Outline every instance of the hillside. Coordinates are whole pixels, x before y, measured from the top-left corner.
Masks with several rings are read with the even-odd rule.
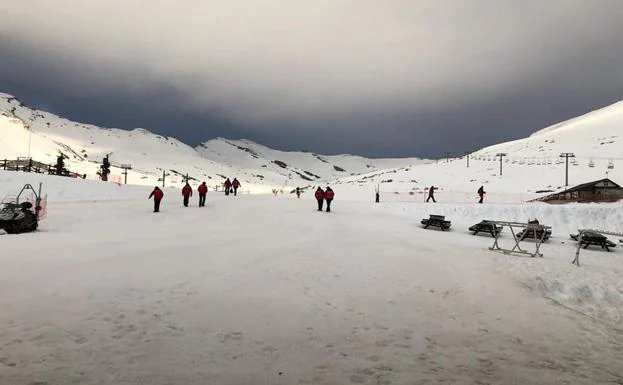
[[[245,169],[262,169],[277,173],[285,177],[300,178],[311,183],[323,180],[332,180],[363,173],[401,166],[430,163],[431,161],[414,158],[386,159],[371,159],[353,155],[339,155],[329,156],[308,152],[289,151],[291,152],[275,150],[248,140],[227,140],[222,137],[202,143],[196,150],[203,156],[211,160],[232,165]]]
[[[60,152],[68,156],[67,167],[72,171],[87,175],[88,179],[98,179],[96,174],[103,156],[109,153],[113,164],[113,179],[122,180],[120,164],[133,164],[128,176],[128,184],[147,185],[159,184],[163,169],[168,173],[167,186],[180,186],[184,174],[188,173],[193,185],[204,179],[212,189],[221,184],[226,177],[238,177],[246,192],[265,192],[285,186],[312,186],[328,183],[338,186],[341,193],[365,200],[373,199],[375,189],[380,188],[383,200],[419,201],[431,184],[438,187],[438,200],[449,202],[472,202],[479,186],[484,184],[488,202],[521,202],[565,187],[565,165],[560,153],[571,152],[576,156],[570,159],[569,186],[607,177],[623,185],[623,131],[623,101],[537,131],[529,137],[479,149],[467,158],[441,159],[437,162],[414,158],[392,159],[372,159],[351,155],[326,156],[310,152],[278,151],[247,140],[212,139],[194,149],[174,138],[154,134],[144,129],[125,130],[105,128],[73,122],[55,115],[28,108],[10,95],[0,94],[0,159],[28,156],[29,141],[33,159],[46,163],[53,163]],[[504,153],[501,176],[498,153]]]
[[[328,172],[326,162],[322,155],[309,156],[303,153],[283,153],[253,144],[256,153],[263,153],[266,158],[256,162],[247,162],[248,153],[240,150],[219,152],[219,148],[232,148],[231,141],[220,139],[210,141],[208,146],[201,147],[201,153],[175,138],[158,135],[144,129],[124,130],[77,123],[52,114],[27,107],[16,98],[6,94],[0,94],[0,159],[10,159],[31,156],[34,160],[48,164],[55,163],[57,156],[61,153],[67,156],[66,166],[70,171],[86,175],[90,179],[98,179],[97,172],[104,156],[109,153],[112,166],[112,180],[121,181],[121,164],[131,164],[133,169],[128,172],[128,184],[147,185],[159,184],[164,170],[167,174],[167,185],[180,186],[185,174],[189,175],[192,184],[205,180],[211,188],[221,185],[225,178],[238,178],[246,191],[267,192],[274,187],[303,184],[337,177],[347,172],[351,175],[370,169],[377,169],[369,159],[352,156],[328,157],[338,158],[347,171],[337,171],[339,166],[333,167],[333,172]],[[388,161],[401,165],[410,164],[411,159]],[[284,169],[279,166],[281,160],[289,163]],[[381,159],[377,167],[389,164]]]
[[[529,137],[484,148],[469,155],[469,168],[466,156],[413,167],[399,167],[341,179],[338,184],[348,191],[363,188],[369,191],[368,199],[373,196],[372,192],[378,185],[385,200],[421,200],[430,184],[438,187],[438,200],[449,202],[473,202],[476,198],[476,191],[480,185],[484,185],[488,200],[495,202],[518,202],[537,197],[551,191],[559,191],[565,187],[565,160],[559,154],[570,152],[575,154],[575,158],[569,158],[569,186],[608,177],[623,186],[623,101],[538,131]],[[504,153],[501,176],[498,153]]]

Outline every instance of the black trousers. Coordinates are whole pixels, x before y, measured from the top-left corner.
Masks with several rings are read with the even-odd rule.
[[[322,211],[323,207],[324,200],[322,199],[317,199],[318,209],[318,211]]]
[[[330,209],[331,203],[333,199],[326,199],[327,204],[326,211],[326,212],[330,212]]]
[[[159,212],[159,210],[161,199],[158,199],[154,198],[154,212]]]
[[[225,190],[225,194],[226,196],[229,195],[230,189],[231,188],[226,187]]]
[[[189,201],[189,196],[187,195],[185,195],[183,199],[183,203],[185,207],[188,207]]]
[[[205,206],[206,196],[206,194],[200,194],[199,197],[199,205],[200,207]]]
[[[480,199],[478,203],[483,203],[483,199],[485,197],[482,195],[481,194]]]
[[[436,204],[436,201],[434,197],[435,196],[430,195],[429,196],[426,201],[427,203],[431,198]]]

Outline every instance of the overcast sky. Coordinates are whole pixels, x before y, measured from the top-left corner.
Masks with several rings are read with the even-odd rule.
[[[0,91],[13,94],[26,103],[78,121],[119,128],[141,128],[176,137],[193,146],[212,137],[246,138],[284,150],[308,150],[323,153],[352,153],[376,157],[414,156],[437,157],[448,151],[459,154],[502,141],[524,137],[541,128],[623,99],[623,0],[149,0],[22,0],[4,2],[0,7]]]

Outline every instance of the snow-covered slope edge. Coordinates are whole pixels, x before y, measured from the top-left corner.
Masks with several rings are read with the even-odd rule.
[[[330,156],[300,152],[281,152],[244,140],[235,141],[219,138],[205,143],[196,150],[175,138],[158,135],[144,129],[124,130],[77,123],[49,113],[30,108],[11,95],[0,93],[0,157],[10,159],[31,155],[34,160],[48,164],[54,163],[60,152],[68,157],[66,162],[69,169],[94,179],[104,156],[109,153],[113,167],[113,179],[121,179],[121,164],[131,164],[133,168],[128,174],[128,183],[143,185],[158,184],[164,170],[169,174],[167,182],[178,187],[186,173],[194,184],[204,180],[212,187],[221,184],[225,178],[237,177],[247,191],[269,191],[274,187],[303,185],[347,175],[352,175],[393,165],[404,165],[420,161],[416,159],[397,159],[375,160],[350,155]]]
[[[275,150],[248,140],[230,140],[223,138],[217,138],[203,143],[195,149],[206,158],[218,162],[233,164],[242,168],[268,170],[283,175],[284,177],[299,178],[312,184],[317,181],[333,180],[348,176],[395,167],[429,163],[433,161],[416,158],[372,159],[349,154],[337,155],[321,155],[316,153],[303,151],[283,151]]]
[[[522,202],[553,191],[559,191],[565,188],[565,159],[560,157],[561,153],[571,152],[576,156],[569,159],[569,187],[607,177],[623,186],[623,101],[604,108],[538,131],[529,137],[487,147],[474,152],[467,157],[442,159],[436,163],[382,170],[340,179],[337,183],[345,190],[367,190],[366,200],[373,197],[373,190],[379,185],[384,200],[421,201],[428,187],[432,185],[438,187],[437,198],[443,202],[475,202],[478,198],[475,191],[482,185],[488,193],[485,198],[485,202]],[[501,166],[498,153],[504,153]]]

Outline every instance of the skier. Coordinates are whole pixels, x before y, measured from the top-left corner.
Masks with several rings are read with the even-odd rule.
[[[334,197],[334,193],[332,189],[331,189],[328,185],[325,190],[324,196],[327,203],[326,212],[330,212],[330,209],[331,203]]]
[[[182,190],[183,199],[183,203],[185,207],[188,207],[189,199],[190,196],[192,196],[192,189],[188,182],[185,185]]]
[[[227,196],[229,195],[232,184],[229,178],[227,178],[224,184],[225,188],[225,195]]]
[[[296,187],[295,192],[297,196],[297,198],[300,198],[301,193],[301,189],[298,187]]]
[[[202,184],[198,187],[199,199],[199,207],[201,207],[205,206],[206,196],[208,189],[206,183],[207,182],[202,182]]]
[[[435,204],[436,202],[436,201],[434,197],[434,190],[436,189],[435,187],[431,185],[429,189],[428,196],[428,198],[426,200],[427,203],[431,198]]]
[[[325,193],[319,185],[315,193],[315,197],[317,201],[318,207],[318,211],[322,211],[324,199],[325,197]]]
[[[232,184],[234,195],[235,197],[237,194],[237,190],[241,185],[237,178],[234,178]]]
[[[483,202],[484,194],[487,192],[485,192],[483,187],[482,184],[478,190],[478,194],[480,198],[479,202],[478,203],[482,204]]]
[[[156,186],[147,199],[151,199],[153,196],[154,202],[154,212],[159,212],[160,203],[163,197],[164,193]]]

